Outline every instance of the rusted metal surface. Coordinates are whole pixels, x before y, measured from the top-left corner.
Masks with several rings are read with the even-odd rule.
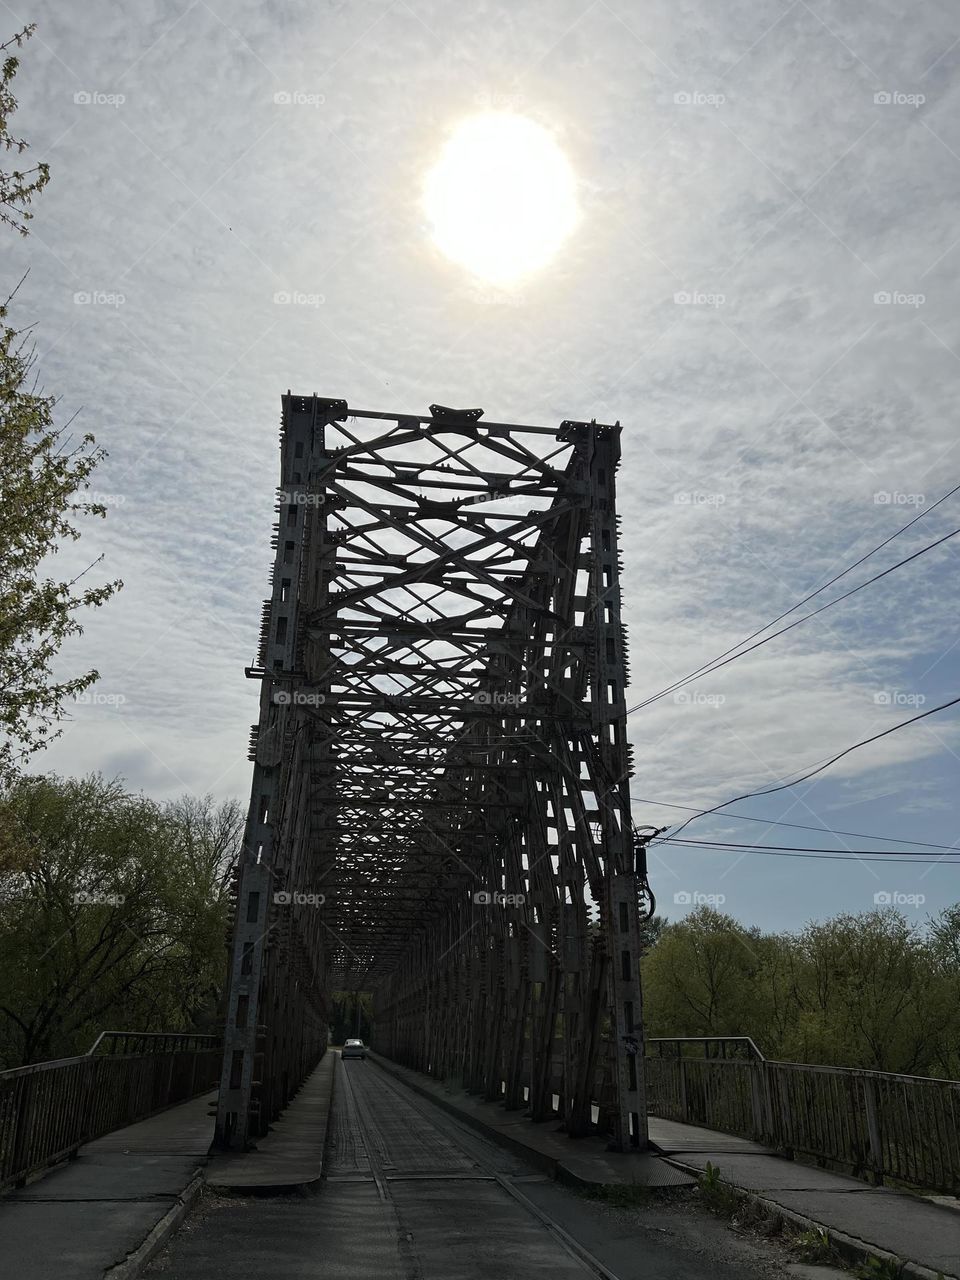
[[[216,1084],[223,1051],[219,1037],[171,1034],[109,1033],[101,1035],[86,1055],[25,1066],[0,1073],[0,1190],[20,1184],[34,1173],[75,1153],[80,1145],[212,1089]],[[101,1053],[104,1044],[123,1045],[119,1052]]]
[[[874,1182],[894,1181],[955,1194],[960,1192],[960,1082],[864,1070],[766,1060],[747,1037],[652,1039],[647,1062],[648,1106],[651,1115],[712,1128],[753,1139],[805,1159],[826,1162]]]
[[[647,903],[637,865],[628,789],[631,767],[625,726],[626,644],[621,612],[615,483],[621,428],[568,421],[555,428],[483,422],[481,413],[432,407],[429,416],[353,411],[345,402],[287,395],[284,399],[275,563],[257,666],[247,673],[261,681],[261,717],[251,737],[255,770],[233,945],[218,1141],[240,1147],[265,1129],[323,1049],[330,990],[372,991],[375,1000],[374,1044],[382,1053],[547,1118],[558,1098],[563,1122],[572,1134],[592,1128],[597,1103],[602,1127],[618,1146],[645,1145],[639,919]],[[615,1048],[600,1053],[611,1026]]]

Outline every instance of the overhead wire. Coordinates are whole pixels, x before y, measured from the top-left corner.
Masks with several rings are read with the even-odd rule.
[[[700,676],[709,675],[847,599],[891,573],[960,534],[960,526],[947,534],[832,600],[745,648],[736,647],[736,652],[727,651],[729,655],[715,660],[628,709],[626,715],[645,708],[670,693],[676,691]]]
[[[629,709],[627,715],[646,706],[703,674],[708,674],[710,670],[717,668],[713,664],[725,665],[722,660],[733,654],[754,639],[775,625],[851,572],[908,530],[919,521],[930,515],[935,509],[960,490],[960,484],[958,484],[873,548],[837,574],[773,619],[756,630],[748,636],[679,680],[672,683],[665,689]],[[823,607],[826,608],[846,598],[852,591]],[[803,619],[796,622],[791,627],[823,610],[821,609],[812,612]],[[857,590],[878,580],[874,578],[863,584]],[[884,572],[889,572],[907,562],[906,560]],[[791,628],[784,628],[778,635]],[[955,536],[951,533],[948,537]],[[933,549],[928,547],[923,550]],[[771,636],[766,639],[775,638]]]
[[[721,817],[732,820],[758,823],[770,826],[779,826],[801,830],[807,830],[828,835],[842,836],[902,845],[912,845],[928,849],[937,849],[960,852],[960,848],[926,841],[920,841],[887,837],[866,833],[788,822],[781,820],[764,818],[739,814],[723,813]],[[689,812],[698,815],[703,811],[691,806],[655,800],[650,798],[631,795],[631,799],[639,803]]]
[[[855,743],[839,752],[796,778],[773,786],[748,792],[696,813],[681,824],[669,839],[673,839],[692,822],[699,818],[716,812],[728,806],[754,797],[771,794],[799,784],[819,774],[841,759],[858,749],[888,736],[923,719],[960,703],[960,696],[958,696]]]
[[[665,836],[659,843],[674,843],[711,848],[734,849],[746,849],[782,852],[801,853],[847,854],[853,857],[864,855],[875,856],[881,858],[899,856],[920,859],[931,857],[935,861],[942,861],[928,852],[896,849],[887,851],[870,849],[822,848],[814,846],[782,846],[762,844],[752,844],[745,842],[686,838],[677,841]],[[960,846],[949,851],[960,858]]]
[[[745,854],[757,854],[775,857],[791,857],[856,862],[876,862],[892,864],[960,866],[960,860],[954,861],[944,855],[938,858],[928,857],[918,854],[907,857],[898,857],[896,851],[890,851],[891,857],[876,851],[861,854],[855,851],[846,851],[842,853],[789,850],[747,845],[716,848],[709,844],[699,844],[691,840],[658,841],[649,847],[652,851],[664,844],[674,844],[689,851],[710,852],[739,852]]]

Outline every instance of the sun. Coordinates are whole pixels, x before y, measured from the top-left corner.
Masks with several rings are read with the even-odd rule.
[[[493,112],[464,120],[448,139],[425,182],[423,202],[435,243],[445,256],[491,284],[507,288],[551,261],[578,221],[575,178],[569,162],[551,133],[537,122],[511,112]]]

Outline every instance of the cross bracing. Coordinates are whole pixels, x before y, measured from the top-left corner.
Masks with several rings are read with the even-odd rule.
[[[330,990],[373,991],[376,1049],[422,1070],[463,1078],[470,1087],[542,1117],[556,1094],[571,1134],[600,1124],[620,1147],[645,1143],[638,966],[643,892],[629,810],[630,751],[625,733],[626,640],[621,618],[615,482],[621,428],[570,420],[552,428],[484,422],[481,412],[432,408],[428,416],[357,411],[338,400],[284,396],[274,565],[253,678],[261,681],[260,717],[251,737],[254,778],[233,934],[219,1141],[238,1146],[266,1130],[325,1048]]]

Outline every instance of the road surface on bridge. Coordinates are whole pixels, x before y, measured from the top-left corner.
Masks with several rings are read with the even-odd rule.
[[[744,1275],[783,1275],[764,1248],[734,1239],[717,1220],[651,1208],[642,1229],[633,1213],[619,1214],[560,1186],[458,1122],[370,1061],[337,1062],[327,1173],[319,1194],[247,1198],[210,1195],[146,1273],[171,1280],[422,1280],[581,1280],[586,1276],[608,1275],[620,1280],[743,1280]]]

